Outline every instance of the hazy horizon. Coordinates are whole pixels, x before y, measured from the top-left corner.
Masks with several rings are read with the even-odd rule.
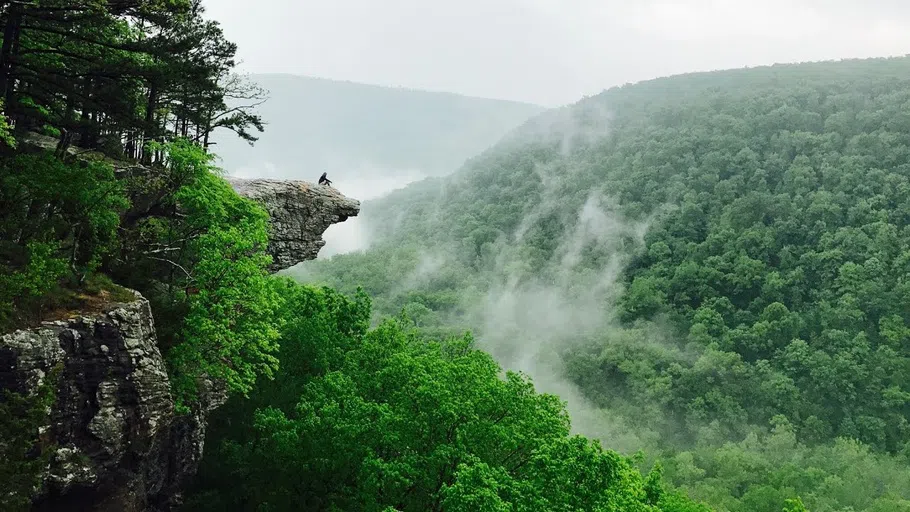
[[[339,0],[332,2],[265,0],[254,3],[231,0],[204,0],[207,16],[220,22],[228,38],[237,43],[241,71],[257,75],[287,75],[330,81],[527,104],[550,108],[571,104],[615,86],[681,74],[802,62],[906,55],[910,46],[910,6],[893,0],[873,0],[861,3],[842,0],[698,0],[622,2],[615,0],[467,0],[456,3],[446,2]],[[289,177],[312,180],[326,169],[344,193],[360,199],[372,199],[427,176],[445,174],[416,165],[387,164],[368,154],[364,140],[341,152],[319,147],[330,162],[279,164],[275,158],[298,144],[287,142],[268,150],[237,149],[246,157],[228,157],[229,172],[250,177]],[[356,222],[330,228],[322,257],[363,247]],[[277,101],[264,108],[278,108],[282,117],[297,101]],[[262,147],[275,136],[276,123],[263,134]],[[370,128],[376,139],[389,130],[381,126]],[[454,172],[459,164],[446,165],[445,173]],[[375,169],[360,175],[350,169]],[[419,143],[414,150],[431,150]],[[478,147],[463,156],[470,158]]]
[[[376,85],[462,94],[466,96],[524,102],[550,107],[571,103],[614,86],[683,73],[801,62],[905,55],[910,47],[910,5],[891,0],[861,2],[809,0],[700,0],[621,2],[617,0],[530,0],[469,0],[453,3],[394,0],[378,3],[361,0],[339,0],[332,2],[269,0],[253,3],[230,0],[205,0],[208,16],[221,22],[227,36],[238,44],[242,70],[253,73],[284,73]]]
[[[253,78],[258,77],[287,77],[330,82],[341,85],[364,86],[376,87],[398,91],[432,94],[437,95],[449,95],[468,99],[483,100],[520,104],[538,107],[545,109],[553,108],[547,106],[525,101],[515,100],[507,98],[496,98],[484,96],[479,96],[444,90],[422,89],[401,85],[393,85],[373,83],[352,80],[310,75],[291,72],[247,72],[249,77]]]
[[[538,105],[467,96],[455,93],[395,88],[282,73],[252,74],[249,79],[269,91],[270,99],[255,109],[267,126],[253,147],[226,129],[212,135],[219,164],[231,175],[243,178],[297,179],[315,182],[322,172],[327,172],[335,187],[344,194],[362,201],[372,199],[425,177],[446,175],[456,170],[463,162],[487,149],[515,128],[546,109]],[[327,244],[319,254],[324,257],[365,247],[368,233],[361,231],[362,218],[355,218],[330,228],[326,236]]]

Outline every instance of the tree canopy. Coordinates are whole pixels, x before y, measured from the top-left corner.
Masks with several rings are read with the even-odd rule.
[[[0,123],[0,331],[5,332],[87,312],[101,304],[136,300],[135,289],[150,301],[177,414],[200,414],[205,389],[225,389],[232,398],[219,419],[214,419],[204,471],[190,500],[196,509],[296,510],[303,506],[329,510],[575,510],[696,511],[705,510],[663,482],[658,464],[644,475],[631,460],[571,432],[567,411],[557,396],[538,393],[526,375],[502,372],[491,356],[476,349],[470,336],[429,338],[419,334],[403,317],[369,330],[370,303],[362,293],[351,300],[332,290],[307,288],[268,274],[268,215],[262,207],[239,196],[221,176],[208,147],[212,130],[229,129],[250,143],[264,124],[250,109],[265,95],[233,74],[235,46],[224,38],[218,23],[206,19],[198,0],[67,1],[0,2],[0,83],[5,115]],[[3,509],[29,509],[55,447],[46,442],[47,415],[64,414],[53,391],[71,383],[54,381],[51,374],[38,389],[5,390],[0,396],[0,475],[4,475]]]
[[[380,315],[414,310],[427,333],[475,328],[484,346],[508,360],[550,359],[543,374],[573,386],[606,417],[604,428],[650,453],[672,458],[664,467],[669,478],[720,509],[777,511],[799,494],[809,510],[875,510],[907,506],[910,444],[909,266],[910,121],[904,107],[910,95],[910,58],[893,58],[776,66],[671,77],[615,88],[532,120],[448,178],[427,180],[363,206],[363,216],[375,236],[370,250],[303,266],[299,278],[348,290],[360,284],[374,297]],[[874,468],[894,468],[886,479],[875,469],[857,476],[845,461],[853,456]],[[506,318],[499,308],[517,305],[526,309]],[[839,491],[818,489],[843,481]]]
[[[249,141],[256,140],[251,130],[263,130],[262,120],[249,108],[256,104],[228,107],[228,102],[237,97],[261,100],[265,93],[234,74],[236,45],[226,40],[217,22],[205,19],[201,0],[159,0],[87,1],[37,0],[29,2],[3,2],[0,8],[0,25],[4,26],[0,58],[0,94],[5,100],[4,109],[17,131],[40,130],[59,138],[60,150],[74,143],[84,149],[102,149],[108,154],[152,161],[155,155],[147,152],[147,141],[164,141],[168,136],[188,138],[207,147],[211,132],[219,128],[230,129]]]
[[[257,388],[248,400],[236,400],[217,413],[211,437],[222,442],[209,449],[196,489],[185,506],[190,510],[306,510],[445,511],[491,510],[512,511],[553,510],[704,511],[708,510],[663,487],[658,467],[645,477],[625,458],[584,437],[570,435],[570,421],[560,398],[536,392],[528,377],[509,371],[505,376],[489,355],[476,349],[470,336],[434,341],[421,337],[405,319],[391,319],[369,331],[370,304],[363,294],[351,301],[329,289],[315,289],[287,284],[287,307],[295,313],[281,336],[281,369],[274,383]]]
[[[571,510],[820,512],[910,510],[910,114],[910,58],[779,66],[679,76],[620,87],[533,119],[449,177],[427,180],[363,207],[375,240],[372,249],[303,267],[306,278],[338,288],[312,288],[267,275],[267,213],[229,188],[208,151],[213,130],[225,129],[252,143],[265,124],[252,109],[266,94],[234,73],[236,47],[196,0],[0,1],[0,94],[4,116],[0,122],[0,327],[5,331],[38,323],[54,310],[75,311],[95,299],[118,300],[128,285],[149,298],[159,322],[158,331],[179,413],[191,412],[206,379],[225,387],[233,397],[214,419],[203,468],[187,504],[200,510]],[[49,449],[36,441],[54,394],[46,385],[28,396],[3,392],[0,472],[11,481],[4,506],[26,508]]]

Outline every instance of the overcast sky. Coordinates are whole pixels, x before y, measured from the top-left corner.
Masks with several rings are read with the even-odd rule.
[[[551,106],[570,103],[614,85],[685,72],[799,61],[908,54],[910,46],[910,0],[341,0],[205,0],[209,17],[220,20],[228,37],[238,43],[244,70],[252,72],[282,72],[376,84],[455,92],[468,95],[519,100]]]

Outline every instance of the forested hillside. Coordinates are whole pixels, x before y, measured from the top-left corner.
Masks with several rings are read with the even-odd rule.
[[[240,198],[220,176],[207,150],[212,132],[222,129],[252,140],[261,123],[255,113],[226,106],[227,98],[247,95],[248,87],[233,71],[236,46],[225,38],[217,22],[207,19],[200,2],[178,1],[163,4],[133,1],[79,5],[50,0],[31,4],[10,3],[3,7],[4,38],[0,52],[0,87],[4,100],[3,146],[0,150],[0,331],[34,325],[54,314],[74,310],[118,290],[111,279],[144,293],[159,313],[173,318],[159,329],[171,366],[171,380],[181,406],[192,402],[200,375],[209,374],[241,393],[276,364],[273,357],[272,310],[277,300],[266,281],[267,256],[263,253],[269,218],[262,208]],[[241,288],[247,293],[241,298],[230,292]]]
[[[283,74],[256,74],[248,78],[264,91],[268,100],[255,108],[269,128],[253,147],[234,137],[215,137],[222,166],[230,172],[252,177],[263,176],[297,179],[313,179],[326,170],[340,185],[347,181],[347,191],[359,181],[381,182],[384,178],[400,187],[404,178],[412,179],[449,173],[462,165],[465,160],[491,146],[512,129],[543,110],[538,106],[522,103],[462,96],[454,94],[386,87]],[[260,103],[256,100],[244,104]]]
[[[214,164],[212,134],[225,130],[253,143],[264,125],[255,112],[232,105],[238,97],[258,101],[259,91],[233,72],[235,48],[197,0],[83,2],[38,0],[0,3],[0,308],[0,510],[169,510],[183,502],[182,482],[195,469],[207,421],[221,433],[205,441],[206,470],[186,501],[188,510],[398,510],[402,511],[545,510],[607,510],[697,512],[706,510],[664,482],[659,464],[641,472],[635,461],[572,432],[564,403],[555,395],[538,392],[527,375],[506,373],[466,335],[450,336],[419,332],[407,318],[391,319],[370,329],[371,301],[361,294],[349,299],[329,289],[306,287],[269,274],[269,215],[263,206],[238,195]],[[223,394],[231,399],[217,418],[206,418]]]
[[[175,400],[165,410],[185,412],[198,407],[200,379],[209,378],[233,393],[243,393],[275,367],[276,308],[280,301],[267,274],[268,256],[264,253],[269,217],[261,207],[239,197],[220,176],[206,151],[211,133],[222,128],[248,138],[262,126],[255,114],[227,107],[225,97],[244,95],[245,86],[233,73],[235,48],[197,1],[39,2],[4,2],[0,7],[0,94],[2,101],[0,141],[0,333],[6,334],[53,320],[94,314],[112,304],[138,300],[130,287],[144,294],[160,319],[157,341],[168,366],[158,385]],[[58,404],[58,391],[79,387],[79,372],[40,372],[36,389],[21,377],[41,361],[19,361],[24,342],[4,340],[0,397],[0,509],[27,511],[35,498],[47,497],[48,468],[60,466],[58,448],[66,448],[84,463],[104,448],[86,454],[75,451],[70,443],[78,433],[54,431],[84,404]],[[87,378],[97,388],[105,376],[103,355],[95,374]],[[81,495],[61,497],[75,507],[93,494],[87,488]],[[89,416],[70,423],[83,426],[97,419]],[[123,414],[107,403],[106,415]]]
[[[648,459],[661,458],[667,479],[720,510],[777,511],[798,494],[812,511],[910,511],[910,58],[896,58],[789,65],[677,76],[612,89],[526,123],[499,145],[473,159],[450,178],[427,180],[365,205],[362,215],[379,242],[369,251],[302,265],[297,277],[351,292],[362,284],[382,316],[405,311],[425,333],[442,333],[474,328],[480,344],[508,368],[527,370],[543,388],[569,399],[576,429],[629,453],[644,448]]]
[[[281,369],[273,381],[261,384],[246,400],[233,400],[213,417],[207,455],[185,510],[355,510],[398,511],[619,510],[634,512],[705,512],[709,509],[664,486],[658,464],[643,477],[630,460],[588,439],[570,433],[570,420],[559,397],[537,393],[526,376],[511,372],[504,374],[490,356],[476,349],[470,335],[437,341],[423,337],[407,318],[391,318],[370,330],[371,302],[361,293],[349,299],[329,289],[314,289],[288,283],[283,291],[289,314],[281,335]]]

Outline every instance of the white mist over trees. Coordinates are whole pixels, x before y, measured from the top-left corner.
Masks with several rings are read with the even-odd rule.
[[[42,326],[36,344],[4,334],[4,389],[0,390],[0,508],[95,508],[124,500],[124,509],[184,506],[186,510],[563,511],[698,512],[910,512],[910,57],[791,65],[684,75],[617,87],[554,111],[517,103],[276,75],[260,76],[262,89],[235,73],[237,48],[197,0],[86,2],[1,2],[0,94],[0,324],[5,334],[63,317],[84,325],[84,313],[111,311],[112,329],[124,328],[110,307],[143,295],[159,320],[154,329],[163,363],[146,372],[161,420],[138,430],[159,433],[149,445],[116,426],[122,408],[86,399],[76,412],[70,391],[104,394],[116,353],[61,333],[59,342],[83,352],[91,364],[51,371]],[[337,188],[368,201],[339,252],[371,247],[302,266],[288,273],[299,281],[269,274],[270,217],[262,206],[238,196],[211,161],[214,148],[231,174],[308,179],[327,172]],[[786,44],[822,33],[817,21],[836,17],[857,24],[839,1],[819,17],[820,1],[767,4],[700,6],[701,11],[660,2],[630,3],[614,21],[667,37],[706,42],[718,11],[726,34],[774,30]],[[497,41],[524,41],[522,58],[553,93],[564,78],[549,58],[572,63],[578,52],[499,21],[519,21],[502,3],[485,2],[482,27],[496,26]],[[634,47],[598,19],[619,4],[532,2],[533,20],[586,28],[578,47],[610,36]],[[397,18],[386,26],[367,20],[398,44],[438,38],[430,23],[392,33],[391,28],[418,24],[396,14],[394,2],[356,11]],[[505,62],[506,44],[487,45],[425,1],[417,14],[486,51],[484,62]],[[202,471],[188,493],[174,488],[201,452],[200,426],[210,425]],[[412,48],[444,72],[474,80],[427,45]],[[270,129],[255,151],[214,134],[217,129],[254,142],[264,119]],[[95,450],[95,437],[69,428],[115,434],[112,450]],[[864,20],[885,20],[881,1]],[[19,377],[45,379],[38,393]],[[891,23],[875,32],[896,41]],[[210,413],[224,389],[228,403]]]
[[[374,297],[377,315],[410,314],[425,333],[453,333],[468,329],[507,368],[526,371],[540,387],[568,400],[575,428],[629,454],[643,448],[649,461],[660,457],[669,480],[720,510],[779,512],[796,495],[813,511],[905,510],[910,507],[908,413],[910,276],[908,272],[910,121],[902,107],[910,97],[910,58],[787,65],[685,75],[616,88],[531,120],[449,177],[418,183],[363,206],[376,241],[369,251],[306,264],[299,269],[306,282],[323,282],[351,293],[358,284]]]

